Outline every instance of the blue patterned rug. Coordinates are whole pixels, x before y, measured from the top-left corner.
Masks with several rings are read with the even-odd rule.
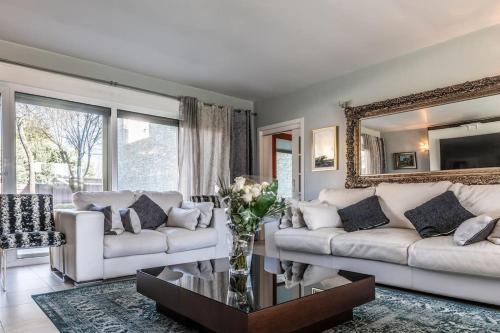
[[[156,312],[154,302],[137,293],[135,289],[135,281],[122,281],[33,296],[35,301],[60,331],[64,333],[80,333],[107,332],[111,333],[129,332],[146,333],[189,332],[193,331]],[[372,302],[355,309],[353,321],[328,331],[328,333],[361,332],[365,333],[442,332],[500,332],[500,311],[486,307],[482,307],[414,293],[378,287],[376,300]]]

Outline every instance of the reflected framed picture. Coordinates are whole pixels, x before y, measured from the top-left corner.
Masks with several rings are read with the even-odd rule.
[[[393,154],[394,160],[394,169],[417,169],[417,163],[416,152],[398,152],[400,153],[395,153]]]
[[[312,130],[313,139],[312,142],[312,171],[317,171],[338,170],[338,127],[336,126],[329,127]]]

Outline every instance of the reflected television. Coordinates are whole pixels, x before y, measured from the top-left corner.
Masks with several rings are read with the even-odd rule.
[[[486,134],[463,137],[444,139],[440,139],[441,170],[450,170],[476,168],[500,167],[500,133],[495,133],[491,134]]]

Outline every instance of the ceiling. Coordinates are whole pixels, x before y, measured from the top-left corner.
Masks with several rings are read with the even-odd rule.
[[[403,131],[419,129],[426,129],[433,126],[483,120],[500,117],[500,95],[495,95],[432,107],[406,112],[383,116],[370,118],[361,120],[361,126],[378,132],[384,132]]]
[[[1,0],[0,5],[0,39],[43,49],[132,71],[252,100],[259,100],[286,93],[462,35],[500,23],[500,1],[496,0],[313,0],[272,0],[262,1],[240,0],[44,0]]]

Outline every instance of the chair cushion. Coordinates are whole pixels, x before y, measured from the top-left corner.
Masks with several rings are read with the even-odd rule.
[[[390,223],[384,227],[388,227],[414,229],[414,227],[408,219],[404,215],[405,212],[419,206],[437,196],[443,193],[449,189],[452,183],[448,181],[433,183],[414,183],[408,184],[382,183],[377,186],[375,195],[379,196],[383,212],[389,218]]]
[[[383,229],[362,230],[340,235],[334,238],[331,243],[333,255],[338,256],[358,258],[381,261],[399,264],[406,265],[408,261],[408,247],[415,242],[421,239],[416,230],[397,228],[381,228]]]
[[[182,228],[172,227],[161,227],[156,230],[165,235],[168,246],[167,253],[173,253],[186,251],[210,247],[216,246],[218,240],[218,236],[215,228],[199,228],[194,231]],[[226,241],[225,239],[220,241]]]
[[[324,189],[320,191],[318,199],[321,202],[325,202],[331,205],[334,205],[338,209],[342,209],[374,195],[375,193],[375,188],[371,187],[372,188],[356,189],[347,189],[339,188],[341,189],[332,188]]]
[[[331,254],[331,247],[330,243],[333,238],[346,232],[341,228],[323,228],[315,230],[309,230],[306,228],[288,228],[277,231],[274,235],[276,244],[280,249],[318,254]]]
[[[2,249],[25,248],[37,247],[54,246],[60,246],[66,243],[64,234],[54,231],[37,231],[33,232],[5,234],[0,237],[0,246]]]
[[[492,244],[491,242],[483,241],[466,246],[459,246],[454,243],[453,236],[443,236],[424,239],[413,244],[409,249],[409,265],[415,267],[425,269],[466,274],[500,278],[500,246]]]
[[[112,258],[139,255],[152,254],[164,252],[167,250],[167,244],[165,235],[159,232],[152,230],[143,230],[138,234],[134,234],[129,232],[125,232],[119,235],[104,235],[104,259]]]

